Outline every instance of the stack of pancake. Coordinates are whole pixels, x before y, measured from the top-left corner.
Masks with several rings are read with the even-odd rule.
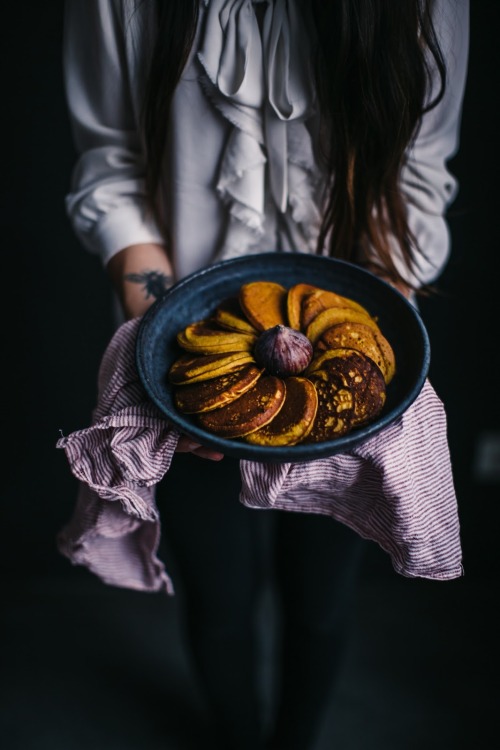
[[[395,374],[395,359],[392,347],[381,331],[375,318],[362,306],[352,299],[310,284],[299,283],[287,289],[279,283],[262,280],[244,284],[236,296],[223,300],[206,319],[193,322],[177,334],[177,341],[183,352],[170,368],[169,379],[173,388],[176,407],[183,413],[193,415],[199,425],[208,431],[224,438],[241,439],[252,444],[266,446],[283,446],[332,440],[375,419],[384,406],[387,386]],[[313,358],[300,374],[284,378],[269,372],[254,359],[254,346],[260,334],[276,326],[284,326],[304,333],[313,345]]]

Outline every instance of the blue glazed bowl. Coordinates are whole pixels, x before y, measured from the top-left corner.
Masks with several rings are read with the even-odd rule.
[[[147,311],[140,324],[136,345],[136,363],[141,381],[149,397],[170,422],[182,432],[203,445],[237,458],[263,462],[303,462],[347,452],[381,431],[399,417],[415,400],[424,384],[430,364],[430,343],[425,327],[416,309],[395,289],[369,272],[345,261],[304,254],[270,252],[221,262],[188,276],[176,284]],[[208,317],[222,300],[237,293],[243,284],[258,280],[275,281],[288,288],[299,282],[309,283],[351,298],[367,308],[372,315],[377,317],[380,328],[394,349],[397,372],[387,389],[387,399],[383,410],[376,420],[334,440],[319,443],[279,447],[264,447],[247,444],[243,440],[220,438],[200,428],[193,417],[180,413],[173,402],[173,390],[168,381],[168,372],[172,363],[183,353],[176,341],[176,334],[190,323]]]

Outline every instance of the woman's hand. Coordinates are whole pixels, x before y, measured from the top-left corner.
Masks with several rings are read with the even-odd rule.
[[[181,435],[176,448],[176,452],[187,453],[185,452],[190,452],[199,457],[215,461],[220,461],[224,456],[224,454],[204,447],[187,436]]]

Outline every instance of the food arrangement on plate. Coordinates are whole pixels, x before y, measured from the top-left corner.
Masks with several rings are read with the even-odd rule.
[[[176,341],[183,351],[169,366],[168,379],[173,389],[174,405],[180,413],[192,416],[201,428],[218,437],[240,440],[255,446],[294,446],[334,440],[374,421],[381,412],[386,400],[386,391],[395,373],[396,365],[393,347],[381,330],[376,318],[356,300],[312,284],[296,283],[288,287],[278,282],[264,279],[242,283],[236,295],[221,300],[207,317],[190,323],[177,333]]]

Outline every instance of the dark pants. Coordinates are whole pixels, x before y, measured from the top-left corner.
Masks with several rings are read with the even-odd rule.
[[[312,750],[335,681],[348,627],[356,579],[360,566],[363,541],[346,527],[324,516],[245,508],[238,500],[240,481],[238,461],[227,457],[218,463],[178,453],[158,492],[158,501],[162,518],[163,534],[174,558],[185,607],[184,619],[191,656],[205,694],[231,750],[257,750],[264,747],[261,722],[261,698],[258,693],[259,645],[256,638],[257,620],[263,587],[272,580],[277,599],[280,668],[276,678],[278,693],[271,746],[280,750]]]

